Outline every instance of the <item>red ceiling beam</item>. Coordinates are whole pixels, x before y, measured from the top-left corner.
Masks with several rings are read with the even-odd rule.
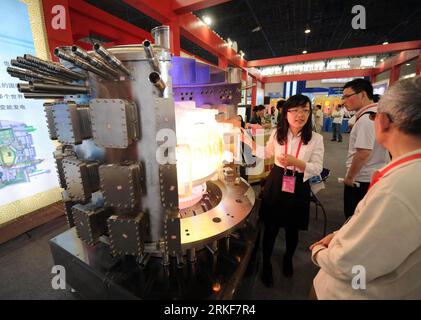
[[[247,67],[258,67],[284,64],[318,60],[323,60],[333,58],[367,55],[409,50],[420,49],[421,47],[421,40],[417,41],[412,41],[388,44],[389,45],[377,45],[346,49],[337,50],[320,52],[316,53],[304,54],[289,56],[274,58],[258,60],[249,61]]]
[[[186,14],[179,17],[181,32],[181,34],[191,41],[197,44],[204,49],[208,51],[216,56],[222,56],[226,57],[229,62],[237,66],[244,68],[247,66],[247,62],[245,59],[241,58],[239,54],[230,47],[219,37],[209,28],[192,14]]]
[[[245,82],[247,85],[248,78],[248,74],[247,70],[243,69],[242,72],[241,80]]]
[[[171,1],[169,0],[123,0],[124,2],[163,24],[167,24],[175,19],[177,16],[181,35],[218,57],[221,56],[225,57],[229,63],[241,68],[246,68],[247,64],[246,60],[240,57],[240,55],[227,45],[225,41],[218,36],[206,25],[199,19],[191,13],[189,13],[178,15],[172,10]],[[251,76],[261,78],[255,71]]]
[[[258,80],[263,82],[263,77],[260,72],[259,70],[252,68],[247,68],[248,74],[252,77]]]
[[[267,77],[263,77],[263,83],[286,82],[294,81],[313,80],[327,79],[338,78],[357,77],[366,76],[371,76],[374,69],[356,69],[354,70],[335,71],[329,72],[322,72],[302,74],[288,75],[283,75]]]
[[[400,65],[396,65],[392,67],[389,78],[389,86],[393,85],[393,84],[399,80],[400,72]]]
[[[218,66],[206,60],[191,53],[183,49],[180,50],[180,51],[193,58],[199,61],[200,62],[202,62],[208,64],[212,66],[218,67]]]
[[[139,43],[145,39],[153,40],[150,33],[110,14],[87,3],[81,0],[71,0],[69,2],[71,21],[75,41],[88,36],[92,33],[97,34],[113,41],[113,45],[118,44]]]
[[[420,49],[420,53],[416,67],[416,75],[421,75],[421,51]]]
[[[129,5],[157,21],[164,24],[170,21],[176,15],[172,9],[172,0],[124,0],[122,1]]]
[[[231,1],[232,0],[173,0],[173,6],[172,8],[175,13],[179,15],[195,11],[204,9]]]
[[[396,66],[399,66],[411,60],[415,59],[420,56],[420,54],[421,50],[411,50],[407,51],[404,51],[399,54],[398,55],[386,60],[376,68],[373,70],[373,74],[376,75],[385,71],[391,69]]]
[[[226,70],[228,66],[228,62],[226,58],[221,56],[219,57],[218,58],[218,67],[221,69]]]
[[[252,88],[251,102],[252,106],[255,106],[257,103],[257,88],[258,84],[256,79],[254,78],[253,77],[252,82],[255,85]]]

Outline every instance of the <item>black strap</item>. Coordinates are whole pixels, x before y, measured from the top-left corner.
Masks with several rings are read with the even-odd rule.
[[[373,111],[367,111],[363,112],[360,116],[359,115],[355,122],[354,124],[355,126],[355,124],[363,115],[367,114],[371,115],[369,114],[377,114],[377,112]]]

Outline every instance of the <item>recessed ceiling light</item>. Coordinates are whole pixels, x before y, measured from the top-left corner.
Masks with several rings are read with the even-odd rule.
[[[212,19],[208,16],[203,16],[202,18],[204,22],[208,25],[211,25],[212,23]]]
[[[407,62],[406,66],[410,66],[412,64],[408,63]]]
[[[309,28],[307,28],[304,32],[307,34],[311,32],[311,29]]]
[[[301,53],[306,54],[307,54],[307,50],[305,50]]]

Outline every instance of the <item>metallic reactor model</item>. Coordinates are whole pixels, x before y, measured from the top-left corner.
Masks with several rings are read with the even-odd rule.
[[[169,27],[163,26],[153,29],[154,44],[147,40],[140,45],[124,45],[106,49],[100,44],[94,44],[93,51],[88,52],[77,46],[55,48],[54,53],[62,63],[48,62],[27,54],[12,60],[8,73],[26,82],[17,86],[26,98],[53,99],[44,104],[51,139],[58,141],[59,146],[54,153],[70,229],[50,241],[55,263],[65,266],[68,284],[84,297],[190,298],[211,298],[232,297],[250,256],[254,241],[256,216],[254,192],[247,182],[239,176],[239,141],[234,134],[239,126],[236,107],[241,98],[240,77],[235,77],[236,69],[231,69],[229,74],[215,67],[197,62],[193,59],[172,56],[169,50]],[[137,274],[137,281],[129,280],[133,273]],[[103,279],[108,277],[108,286]]]

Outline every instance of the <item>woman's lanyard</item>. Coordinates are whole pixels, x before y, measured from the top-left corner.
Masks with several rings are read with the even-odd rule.
[[[415,159],[421,159],[421,153],[416,153],[418,154],[411,155],[401,159],[397,161],[392,163],[382,170],[377,172],[374,176],[373,180],[370,185],[369,188],[369,189],[375,185],[385,174],[394,168],[402,164],[406,163]]]
[[[295,192],[296,181],[295,172],[295,165],[293,171],[293,176],[288,176],[286,175],[287,171],[287,166],[284,171],[284,175],[282,181],[282,187],[281,191],[294,194]],[[302,143],[302,139],[300,139],[296,154],[296,158],[298,158]],[[285,143],[285,155],[287,155],[288,147],[288,137]]]
[[[296,157],[298,160],[298,156],[301,148],[302,143],[302,139],[300,139],[300,142],[299,142],[296,154],[295,158]],[[287,155],[288,149],[288,139],[287,137],[285,144],[285,155]],[[293,169],[293,174],[295,174],[295,167],[296,169],[295,165]],[[285,171],[286,172],[288,168],[286,166]]]

